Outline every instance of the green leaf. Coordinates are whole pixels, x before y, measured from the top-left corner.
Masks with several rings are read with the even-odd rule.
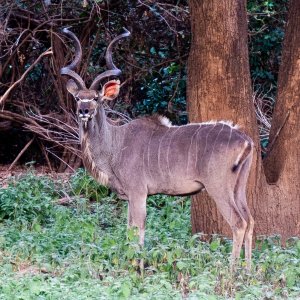
[[[296,269],[295,271],[292,267],[290,270],[289,268],[285,274],[286,278],[286,283],[287,287],[292,288],[295,284],[297,280],[297,274]]]
[[[153,55],[157,54],[156,53],[156,51],[154,47],[151,47],[150,49],[150,53]]]
[[[131,292],[131,287],[129,283],[128,282],[124,282],[121,287],[121,291],[124,297],[127,298],[130,296]]]
[[[180,271],[184,269],[184,267],[185,269],[187,265],[185,265],[187,264],[181,261],[178,261],[176,264],[177,267]]]
[[[220,245],[220,240],[218,239],[214,240],[213,240],[210,245],[210,250],[212,251],[216,251]]]

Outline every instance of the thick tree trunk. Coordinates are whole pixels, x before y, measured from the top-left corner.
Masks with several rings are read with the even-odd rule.
[[[241,124],[247,133],[253,137],[257,137],[256,127],[251,125],[256,122],[251,97],[251,86],[248,57],[247,38],[247,25],[239,20],[246,20],[245,2],[233,0],[222,1],[214,0],[206,0],[202,1],[190,0],[192,39],[188,68],[188,87],[187,91],[189,118],[191,122],[214,120],[232,120],[236,123]],[[204,192],[192,197],[192,222],[193,232],[232,234],[230,228],[217,210],[213,201]],[[256,145],[259,141],[255,138]]]
[[[271,149],[264,164],[267,180],[271,184],[273,193],[273,203],[278,213],[278,218],[274,216],[276,223],[280,225],[285,230],[282,234],[287,236],[300,235],[300,132],[300,37],[299,33],[300,29],[300,1],[296,0],[291,0],[289,4],[289,10],[288,21],[286,27],[285,38],[282,56],[282,63],[279,71],[278,92],[272,124],[270,140]]]
[[[265,178],[261,160],[257,126],[252,98],[247,45],[247,27],[246,4],[244,0],[229,0],[225,1],[211,0],[190,0],[192,39],[188,73],[189,78],[187,91],[189,116],[191,122],[226,119],[233,120],[242,126],[243,130],[252,137],[256,145],[256,154],[249,180],[248,201],[256,222],[255,234],[280,234],[285,237],[299,234],[299,227],[297,228],[298,217],[300,213],[299,204],[299,187],[293,188],[293,195],[287,200],[286,185],[298,186],[289,178],[285,178],[282,188],[268,185]],[[192,220],[193,232],[216,233],[231,235],[231,230],[218,212],[214,203],[206,194],[198,194],[192,198]],[[284,172],[291,172],[299,180],[299,167],[293,167],[295,171],[288,169]],[[295,156],[289,160],[293,163],[297,163],[296,157],[299,150],[295,150]],[[282,222],[287,217],[291,225],[283,226]],[[295,206],[298,216],[290,210],[290,205]],[[291,121],[290,117],[287,122]]]

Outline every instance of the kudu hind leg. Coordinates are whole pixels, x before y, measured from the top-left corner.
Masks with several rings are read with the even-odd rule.
[[[237,207],[238,205],[239,209],[247,222],[247,226],[244,239],[245,243],[245,252],[246,266],[247,270],[250,270],[251,268],[252,247],[253,232],[254,226],[254,220],[247,205],[246,200],[246,194],[244,195],[240,195],[236,197]]]
[[[240,256],[241,249],[243,244],[245,234],[247,226],[247,222],[245,220],[241,215],[235,207],[233,214],[234,214],[234,217],[232,218],[230,226],[231,226],[233,233],[233,247],[232,254],[231,269],[234,270],[235,268],[236,263]]]
[[[243,242],[247,225],[246,219],[244,219],[235,203],[233,190],[229,189],[230,190],[224,190],[223,193],[209,192],[208,188],[207,190],[211,196],[215,201],[218,209],[227,222],[230,226],[232,230],[233,236],[233,246],[231,258],[231,270],[234,271],[235,269],[236,263],[240,256],[241,249]]]
[[[247,204],[246,193],[246,185],[248,177],[249,171],[249,166],[247,162],[242,165],[236,185],[235,190],[235,202],[240,212],[247,223],[247,228],[245,234],[245,252],[246,266],[247,270],[251,269],[252,246],[253,231],[254,227],[254,220],[250,212],[250,210]]]

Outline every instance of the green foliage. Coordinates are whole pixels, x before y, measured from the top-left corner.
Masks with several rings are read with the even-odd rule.
[[[134,110],[138,113],[136,114],[149,115],[155,113],[166,115],[170,118],[171,121],[177,124],[183,124],[187,123],[186,104],[186,76],[185,71],[180,70],[183,67],[176,63],[172,63],[166,67],[160,69],[146,78],[146,83],[140,88],[144,96],[142,100],[136,103]],[[157,55],[163,55],[160,51]],[[156,50],[152,50],[152,52]]]
[[[278,237],[258,240],[253,256],[253,272],[247,275],[244,270],[245,262],[241,259],[242,266],[235,276],[231,276],[229,270],[229,259],[232,246],[229,240],[215,236],[210,243],[202,242],[197,235],[191,236],[190,219],[190,204],[188,199],[160,195],[149,197],[146,240],[144,249],[140,248],[137,242],[136,229],[126,231],[127,203],[116,199],[113,195],[101,197],[93,192],[96,184],[81,170],[70,179],[70,183],[64,185],[44,177],[35,177],[31,174],[10,183],[9,187],[1,191],[1,209],[7,211],[0,224],[0,299],[181,299],[185,297],[189,299],[297,299],[300,294],[300,241],[296,239],[289,240],[286,248],[281,248]],[[28,195],[24,198],[32,204],[34,208],[20,206],[19,215],[10,214],[4,203],[14,202],[19,194]],[[73,195],[80,182],[85,182],[84,188],[78,190],[77,200],[67,207],[56,204],[57,198],[63,195]],[[44,220],[37,226],[20,226],[24,220]],[[146,269],[140,273],[139,264],[142,258]]]
[[[276,92],[277,80],[281,54],[282,45],[284,34],[284,28],[287,11],[287,6],[288,0],[282,0],[278,1],[270,0],[252,0],[247,1],[249,17],[249,45],[250,65],[252,81],[261,88],[264,93],[274,96]]]
[[[43,75],[43,65],[40,63],[36,65],[32,71],[31,71],[26,79],[32,84],[32,83],[40,81],[40,80]],[[32,65],[28,63],[25,65],[25,69],[27,69]]]
[[[92,177],[88,175],[85,169],[79,169],[72,177],[71,175],[70,181],[72,192],[75,195],[79,196],[83,196],[88,199],[92,199],[98,201],[102,198],[107,196],[109,192],[108,188],[99,185]]]
[[[0,220],[8,219],[17,223],[26,225],[27,224],[31,226],[41,224],[43,224],[51,219],[52,215],[52,201],[58,194],[55,190],[53,182],[43,177],[37,177],[32,173],[30,173],[26,176],[20,178],[16,181],[9,183],[8,187],[0,190]]]

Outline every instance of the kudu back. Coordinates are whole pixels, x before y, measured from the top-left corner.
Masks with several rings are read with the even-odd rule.
[[[120,85],[119,80],[111,80],[107,82],[99,89],[100,81],[111,76],[117,77],[122,73],[114,64],[112,60],[112,47],[119,40],[131,34],[127,31],[113,39],[106,50],[106,61],[108,70],[97,76],[88,89],[83,80],[74,70],[80,63],[82,56],[81,45],[75,34],[65,28],[63,32],[74,42],[76,52],[74,60],[67,66],[61,69],[61,74],[72,78],[67,83],[67,89],[74,97],[77,102],[77,112],[79,120],[80,140],[84,165],[92,175],[99,183],[109,186],[122,199],[128,200],[128,226],[134,226],[138,228],[140,245],[144,243],[147,195],[161,193],[172,195],[183,195],[196,193],[205,188],[214,200],[219,210],[230,226],[233,234],[233,245],[231,266],[234,266],[239,255],[244,240],[245,242],[245,253],[248,270],[251,265],[252,238],[254,222],[247,205],[246,196],[246,186],[253,154],[253,142],[248,136],[239,130],[229,122],[219,122],[197,123],[180,126],[172,126],[167,118],[158,116],[140,118],[120,126],[115,126],[108,122],[102,102],[113,100],[118,96]]]

